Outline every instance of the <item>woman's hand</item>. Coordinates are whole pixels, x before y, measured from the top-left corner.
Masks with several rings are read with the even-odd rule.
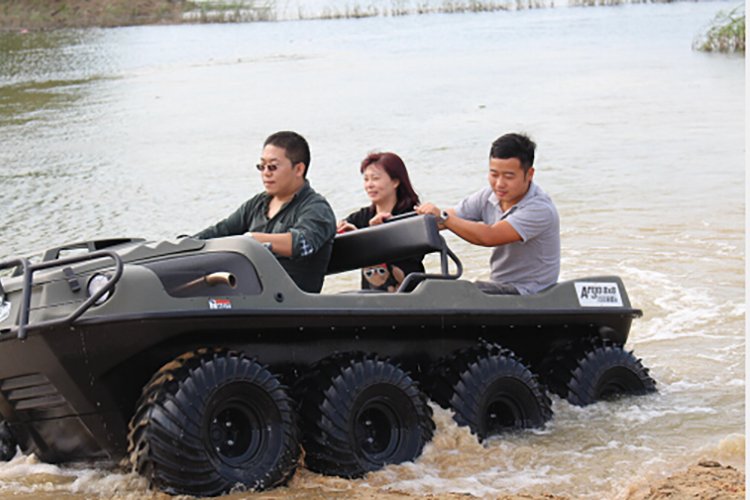
[[[358,228],[344,219],[341,219],[337,224],[337,233],[343,233],[355,230]]]
[[[370,219],[369,224],[371,226],[373,226],[381,224],[392,216],[390,212],[385,212],[381,213],[377,213],[374,217]]]
[[[439,218],[441,212],[439,208],[433,204],[429,202],[421,204],[415,207],[416,212],[421,215],[431,214]]]

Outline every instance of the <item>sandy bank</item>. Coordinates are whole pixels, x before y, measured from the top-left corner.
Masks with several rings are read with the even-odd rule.
[[[674,474],[665,479],[649,483],[635,479],[629,491],[624,492],[624,500],[741,500],[745,498],[745,474],[732,467],[723,465],[714,461],[704,460],[682,472]],[[397,490],[383,490],[371,485],[350,490],[351,484],[347,479],[326,478],[325,484],[316,484],[319,476],[300,468],[292,482],[292,488],[281,488],[253,494],[241,493],[233,493],[219,498],[233,500],[298,500],[312,498],[316,499],[393,500],[419,499],[440,500],[466,500],[477,497],[470,494],[458,493],[427,493],[423,495]],[[536,494],[511,494],[492,497],[497,500],[576,500],[572,497],[547,492]],[[305,488],[294,487],[294,482],[304,482]]]
[[[724,466],[717,462],[705,460],[698,464],[690,467],[684,472],[673,475],[654,485],[635,489],[629,493],[626,500],[656,500],[675,499],[716,500],[745,499],[745,474],[732,467]]]

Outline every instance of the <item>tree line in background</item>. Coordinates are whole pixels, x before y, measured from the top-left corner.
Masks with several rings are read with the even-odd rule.
[[[108,27],[151,24],[169,24],[187,22],[246,22],[275,20],[274,0],[29,0],[0,0],[0,30],[44,30],[75,27]],[[346,3],[344,12],[328,10],[318,13],[320,18],[361,17],[370,17],[378,15],[403,15],[436,12],[452,13],[549,7],[555,6],[555,0],[507,0],[499,2],[491,0],[443,0],[432,5],[422,2],[414,12],[404,7],[404,2],[391,2],[391,8],[376,9],[372,1],[362,8],[356,1]],[[717,15],[706,32],[694,41],[694,48],[704,51],[745,53],[745,10],[742,4],[728,12],[722,12]],[[629,3],[668,2],[673,0],[567,0],[571,6],[611,6]],[[311,18],[311,16],[300,13],[300,18]]]

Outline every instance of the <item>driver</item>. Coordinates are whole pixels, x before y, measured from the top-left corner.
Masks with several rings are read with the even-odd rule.
[[[331,254],[336,228],[335,216],[327,200],[312,189],[306,176],[310,160],[309,145],[301,135],[290,131],[281,131],[273,134],[266,139],[257,168],[264,184],[265,191],[254,196],[225,219],[196,234],[194,238],[205,239],[244,234],[266,245],[274,254],[295,283],[304,291],[314,293],[320,292]]]
[[[536,184],[532,182],[534,174],[534,159],[536,144],[525,134],[510,133],[500,137],[492,144],[489,157],[489,186],[465,198],[454,209],[442,210],[432,203],[426,203],[417,207],[418,214],[434,214],[441,223],[441,228],[446,228],[470,243],[493,248],[490,260],[491,273],[489,281],[476,281],[477,287],[485,293],[496,294],[534,294],[551,286],[557,282],[560,268],[560,241],[559,218],[556,208],[549,196]]]

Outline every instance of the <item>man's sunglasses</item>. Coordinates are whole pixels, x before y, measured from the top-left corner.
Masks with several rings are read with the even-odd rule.
[[[267,168],[269,172],[273,172],[277,170],[279,167],[279,165],[273,164],[257,164],[256,167],[259,172],[264,172]]]

